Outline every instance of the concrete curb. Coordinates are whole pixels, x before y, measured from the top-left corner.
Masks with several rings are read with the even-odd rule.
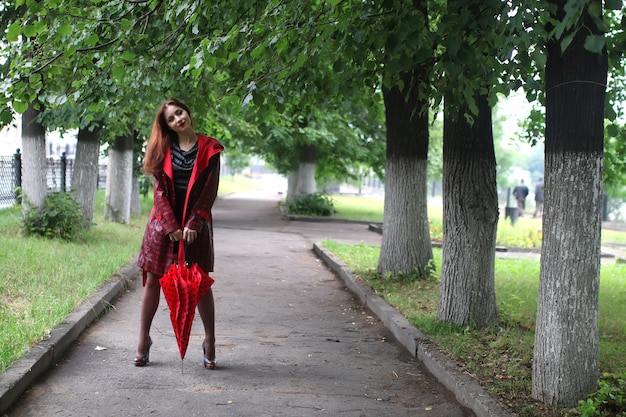
[[[89,299],[85,301],[67,316],[64,321],[52,330],[49,337],[34,346],[23,356],[0,375],[0,415],[6,412],[37,380],[44,373],[59,360],[85,329],[110,307],[113,300],[123,293],[132,279],[137,277],[141,270],[136,266],[137,254],[133,259],[110,277],[105,282]]]
[[[368,225],[370,222],[366,221],[348,219],[314,216],[292,215],[288,214],[284,214],[283,218],[289,221],[295,221],[317,223],[339,223],[358,224]]]
[[[402,345],[414,356],[421,361],[433,376],[448,389],[455,394],[457,400],[464,406],[472,410],[479,417],[516,417],[517,415],[491,397],[483,387],[473,378],[465,372],[453,361],[439,350],[439,348],[405,318],[366,285],[356,278],[345,264],[330,252],[321,243],[314,243],[313,248],[314,253],[321,259],[343,280],[345,284],[387,327],[398,341]]]

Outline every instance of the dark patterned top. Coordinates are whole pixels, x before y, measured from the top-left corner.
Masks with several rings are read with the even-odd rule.
[[[173,165],[175,188],[175,201],[176,217],[179,223],[182,224],[182,220],[185,200],[188,186],[191,175],[198,151],[198,142],[188,151],[184,151],[180,148],[179,144],[174,142],[171,147],[172,167]]]

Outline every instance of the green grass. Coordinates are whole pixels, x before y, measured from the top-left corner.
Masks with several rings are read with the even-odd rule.
[[[378,223],[383,222],[384,204],[384,199],[363,196],[333,195],[332,199],[334,203],[336,212],[332,217],[335,218],[357,220]],[[497,245],[501,246],[533,248],[539,248],[541,244],[541,219],[523,218],[519,219],[515,226],[511,225],[509,220],[502,217],[499,221],[498,228]],[[431,235],[431,239],[441,241],[443,237],[443,212],[441,198],[433,198],[428,201],[428,212]]]
[[[143,200],[144,214],[133,217],[129,225],[103,222],[103,192],[98,195],[95,219],[96,225],[90,230],[81,231],[77,239],[71,242],[35,237],[19,236],[21,207],[14,207],[0,211],[0,231],[5,237],[0,244],[0,372],[4,370],[34,344],[41,340],[75,308],[101,286],[103,282],[123,265],[130,261],[139,248],[150,204],[147,198]]]
[[[622,231],[619,231],[603,229],[602,232],[602,242],[607,243],[612,242],[610,243],[626,244],[626,232]]]
[[[219,193],[221,195],[225,195],[237,192],[253,191],[261,188],[261,184],[253,179],[242,175],[237,175],[233,176],[229,175],[220,176]]]
[[[446,352],[486,386],[492,394],[498,396],[499,400],[512,406],[520,413],[525,406],[524,412],[526,416],[552,415],[565,415],[564,411],[540,409],[538,404],[530,406],[531,374],[540,267],[539,261],[530,259],[495,259],[495,281],[498,306],[502,323],[499,327],[480,330],[466,328],[460,329],[435,321],[439,286],[437,280],[425,281],[391,280],[382,278],[375,272],[381,247],[368,245],[349,245],[326,239],[322,244],[347,264],[350,269],[410,321],[415,326],[427,334]],[[600,343],[600,371],[621,374],[626,372],[626,319],[626,265],[622,264],[602,265],[599,313]],[[437,270],[441,270],[441,249],[433,249]]]
[[[331,197],[335,207],[336,213],[333,214],[333,218],[354,220],[378,223],[383,221],[383,216],[384,200],[381,198],[377,198],[360,196],[332,195]]]
[[[501,215],[498,223],[497,246],[531,248],[539,249],[541,245],[542,233],[542,218],[520,217],[515,225],[511,225],[510,219],[506,219]],[[348,195],[331,195],[336,211],[332,218],[357,220],[366,222],[383,223],[384,203],[383,198]],[[428,205],[428,212],[431,234],[431,238],[436,241],[441,241],[443,237],[443,213],[441,197],[429,198]],[[610,243],[626,244],[626,232],[603,229],[602,234],[602,243]]]

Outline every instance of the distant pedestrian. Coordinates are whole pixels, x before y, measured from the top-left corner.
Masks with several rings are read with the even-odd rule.
[[[529,189],[525,184],[523,179],[521,179],[519,184],[514,188],[513,193],[518,203],[519,215],[523,216],[525,208],[525,202],[527,197],[529,193]]]
[[[535,211],[533,217],[537,217],[537,215],[542,216],[543,212],[544,194],[544,184],[543,177],[540,177],[536,185],[535,190]]]

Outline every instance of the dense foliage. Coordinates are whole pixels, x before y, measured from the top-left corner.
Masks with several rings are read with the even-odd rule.
[[[305,194],[297,196],[288,204],[288,214],[314,216],[331,216],[335,210],[332,198],[321,193],[314,193],[312,194]]]
[[[72,240],[83,227],[83,222],[82,209],[70,193],[62,192],[52,192],[46,198],[43,206],[37,210],[30,210],[23,220],[23,231],[28,235],[37,235],[49,238],[56,238],[66,240]]]

